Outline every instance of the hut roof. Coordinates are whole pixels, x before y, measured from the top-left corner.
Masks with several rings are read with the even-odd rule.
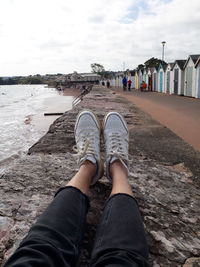
[[[194,64],[196,63],[200,55],[200,54],[195,54],[197,55],[189,55],[189,56],[186,62],[185,63],[184,68],[185,68],[190,58],[191,58]]]
[[[187,60],[175,60],[174,64],[173,65],[172,70],[173,70],[176,64],[177,64],[182,71],[184,68],[184,66]]]

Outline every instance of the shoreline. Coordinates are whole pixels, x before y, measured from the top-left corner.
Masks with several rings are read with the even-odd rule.
[[[80,90],[75,88],[66,88],[62,91],[58,91],[58,96],[56,97],[51,97],[44,100],[44,105],[45,112],[44,112],[40,112],[36,114],[31,114],[27,116],[26,117],[24,123],[27,124],[31,125],[37,129],[37,130],[42,132],[42,134],[46,134],[45,133],[56,119],[60,117],[60,115],[44,116],[44,113],[46,112],[61,113],[65,113],[65,112],[70,110],[73,108],[71,104],[66,102],[69,102],[67,101],[63,101],[66,99],[63,97],[71,97],[74,99],[80,94]]]

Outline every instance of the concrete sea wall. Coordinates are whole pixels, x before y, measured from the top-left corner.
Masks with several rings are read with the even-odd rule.
[[[74,154],[72,147],[75,143],[73,130],[76,116],[81,109],[92,109],[102,120],[106,112],[113,110],[120,112],[125,118],[128,124],[130,132],[130,154],[133,160],[130,169],[129,179],[140,208],[148,238],[150,253],[150,263],[155,267],[200,266],[200,216],[199,212],[200,200],[199,180],[200,176],[200,153],[194,151],[191,147],[169,130],[154,120],[148,115],[140,110],[133,104],[113,92],[97,85],[78,105],[59,118],[51,125],[47,134],[28,150],[28,154],[18,159],[1,175],[0,186],[1,203],[0,208],[0,263],[3,263],[16,248],[21,240],[26,234],[31,225],[46,207],[53,198],[55,191],[69,180],[76,171],[77,166],[72,154]],[[105,202],[110,193],[111,186],[105,175],[91,190],[90,194],[91,204],[87,219],[87,228],[82,249],[79,266],[87,266],[91,251],[97,224]],[[104,147],[102,142],[102,153]]]

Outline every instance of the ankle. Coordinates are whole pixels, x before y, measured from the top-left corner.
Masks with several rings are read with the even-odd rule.
[[[112,179],[117,178],[115,177],[119,178],[118,177],[122,179],[125,178],[123,179],[128,179],[128,171],[126,167],[124,166],[120,160],[118,160],[114,161],[112,164],[111,162],[110,168],[110,172]]]
[[[83,162],[80,167],[79,172],[84,173],[86,175],[93,177],[95,174],[97,169],[97,165],[88,160],[87,160]]]

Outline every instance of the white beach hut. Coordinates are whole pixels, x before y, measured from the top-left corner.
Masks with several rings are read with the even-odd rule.
[[[140,86],[143,80],[143,69],[140,69],[138,73],[138,84],[140,90]]]
[[[200,57],[199,57],[195,65],[196,71],[196,92],[195,96],[196,98],[200,98]]]
[[[158,91],[158,69],[155,67],[154,66],[152,73],[153,77],[152,78],[152,85],[153,91]]]
[[[172,68],[174,64],[175,63],[168,63],[166,67],[165,76],[165,93],[170,94],[172,89]]]
[[[200,55],[199,54],[197,55],[190,55],[187,60],[184,66],[185,73],[184,74],[184,79],[185,83],[184,90],[184,95],[189,96],[195,97],[196,95],[196,72],[195,65]]]
[[[144,80],[147,85],[148,85],[148,69],[146,68],[144,68],[143,73],[143,82]]]
[[[186,60],[176,60],[172,68],[172,80],[171,93],[173,94],[184,95],[184,66],[186,62]]]

